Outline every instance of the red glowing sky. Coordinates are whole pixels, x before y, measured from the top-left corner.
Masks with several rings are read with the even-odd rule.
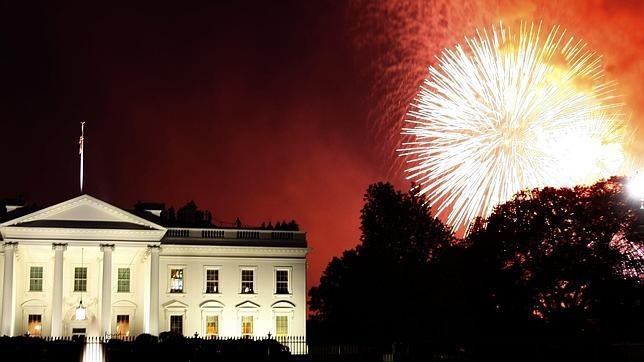
[[[525,19],[561,25],[604,55],[606,74],[618,81],[634,126],[642,123],[644,111],[644,6],[642,1],[433,1],[375,3],[368,1],[290,1],[281,2],[157,3],[119,7],[91,4],[3,5],[0,11],[0,109],[3,163],[0,198],[22,194],[29,200],[46,206],[78,194],[77,140],[80,120],[87,121],[86,156],[86,190],[90,194],[127,209],[140,199],[180,206],[193,198],[201,208],[210,209],[217,220],[231,221],[238,217],[247,224],[295,218],[307,233],[311,249],[308,282],[314,285],[331,257],[359,243],[359,213],[365,188],[371,183],[387,179],[402,188],[407,185],[390,156],[398,138],[396,128],[435,53],[473,33],[475,28],[502,21],[510,23]],[[642,138],[642,131],[635,131],[634,138]]]

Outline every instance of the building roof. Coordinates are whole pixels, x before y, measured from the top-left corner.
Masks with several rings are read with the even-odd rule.
[[[135,230],[155,230],[149,226],[127,222],[91,220],[36,220],[34,221],[23,222],[12,225],[12,226],[42,228],[67,228],[90,229],[112,229]]]
[[[4,214],[0,224],[0,240],[28,240],[46,242],[53,240],[72,240],[120,241],[139,241],[170,245],[274,247],[307,248],[306,232],[262,229],[205,227],[201,228],[165,227],[159,224],[160,219],[158,216],[140,209],[129,211],[121,209],[89,195],[82,195],[46,208],[24,207]]]

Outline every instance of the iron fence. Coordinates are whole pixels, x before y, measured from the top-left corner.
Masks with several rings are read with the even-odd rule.
[[[304,355],[308,353],[308,348],[305,336],[271,336],[270,334],[266,336],[188,336],[183,338],[189,343],[195,343],[200,340],[204,340],[211,341],[215,340],[228,341],[242,340],[259,341],[268,341],[273,340],[282,345],[288,348],[289,352],[294,355]],[[38,338],[46,342],[62,341],[77,342],[81,342],[87,344],[103,344],[113,340],[119,340],[125,342],[133,342],[137,338],[134,336],[120,336],[40,336],[32,338]]]

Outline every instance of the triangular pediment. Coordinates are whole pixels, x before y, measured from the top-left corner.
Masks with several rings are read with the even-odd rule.
[[[5,240],[15,239],[23,242],[27,240],[35,241],[60,240],[70,241],[97,240],[122,242],[141,241],[158,243],[166,232],[166,228],[89,195],[82,195],[77,197],[46,208],[5,222],[0,225],[0,233]]]
[[[162,307],[166,309],[187,309],[188,307],[188,305],[187,304],[182,302],[175,299],[173,299],[163,304]]]
[[[241,309],[256,309],[260,307],[258,304],[248,300],[246,301],[245,301],[236,305],[235,307]]]
[[[147,230],[166,230],[163,227],[125,211],[108,203],[88,195],[82,195],[77,197],[46,208],[0,224],[0,227],[6,226],[64,228],[120,229]]]

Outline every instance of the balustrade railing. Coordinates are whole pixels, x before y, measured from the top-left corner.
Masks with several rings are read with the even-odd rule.
[[[169,238],[212,239],[227,239],[250,240],[277,240],[288,241],[299,240],[304,241],[306,238],[304,232],[294,231],[257,230],[220,229],[188,228],[169,228],[165,236]]]

